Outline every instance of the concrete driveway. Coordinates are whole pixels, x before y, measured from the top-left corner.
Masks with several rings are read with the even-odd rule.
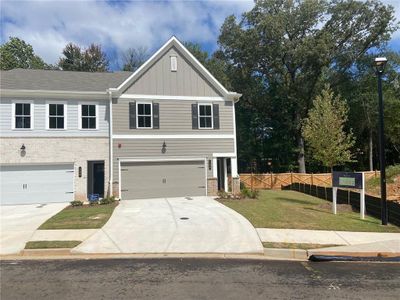
[[[181,198],[148,199],[142,200],[129,200],[121,201],[108,222],[103,228],[71,251],[75,253],[263,253],[263,247],[256,231],[249,221],[239,214],[209,197],[193,197],[192,200]]]
[[[67,203],[54,203],[50,204],[40,204],[18,205],[14,205],[0,206],[1,225],[0,232],[0,255],[9,254],[17,254],[24,249],[26,243],[30,238],[38,227],[49,218],[57,213],[69,204]]]

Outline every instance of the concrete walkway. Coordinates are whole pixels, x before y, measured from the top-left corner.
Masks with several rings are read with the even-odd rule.
[[[283,229],[259,228],[258,227],[257,232],[262,242],[291,243],[302,243],[340,245],[355,245],[395,240],[400,241],[400,233],[390,233],[368,232],[331,231],[317,230]]]
[[[122,201],[117,207],[109,220],[103,228],[72,250],[73,253],[252,253],[263,254],[263,248],[256,231],[249,221],[239,214],[209,197],[194,197],[190,200],[183,198],[168,198]]]
[[[50,204],[11,205],[4,206],[0,206],[1,225],[0,230],[0,255],[9,254],[16,254],[24,249],[26,242],[28,242],[38,227],[44,222],[67,206],[69,203],[54,203]]]

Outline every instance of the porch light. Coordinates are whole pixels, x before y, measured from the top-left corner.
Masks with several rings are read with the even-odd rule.
[[[22,146],[20,148],[20,152],[21,156],[25,156],[26,152],[26,147],[23,143]]]
[[[167,149],[166,150],[167,146],[164,140],[161,151],[163,154],[166,153]]]

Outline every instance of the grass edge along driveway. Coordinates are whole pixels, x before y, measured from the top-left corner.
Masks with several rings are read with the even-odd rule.
[[[349,211],[339,211],[337,215],[332,215],[331,210],[326,207],[329,202],[318,198],[294,191],[268,190],[261,190],[258,199],[226,200],[219,201],[225,205],[241,214],[249,220],[255,228],[261,228],[305,229],[318,230],[352,231],[369,232],[400,232],[400,228],[393,225],[382,226],[379,219],[374,218],[370,216],[366,216],[364,220],[360,219],[359,212]]]
[[[118,202],[113,203],[105,205],[91,205],[77,206],[75,207],[69,206],[65,208],[42,224],[38,229],[40,230],[61,229],[94,229],[101,228],[108,221],[112,214],[115,208],[118,204]]]

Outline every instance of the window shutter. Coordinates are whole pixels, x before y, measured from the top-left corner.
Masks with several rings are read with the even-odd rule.
[[[198,129],[198,107],[197,103],[193,104],[192,105],[192,129]]]
[[[159,103],[153,103],[153,129],[159,129]]]
[[[219,104],[213,104],[213,128],[216,129],[220,129],[220,125],[219,110]]]
[[[132,129],[136,129],[136,103],[134,102],[129,102],[129,128]]]

